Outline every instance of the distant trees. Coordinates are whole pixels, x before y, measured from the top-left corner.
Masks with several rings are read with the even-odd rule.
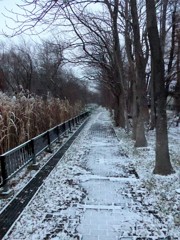
[[[13,45],[8,48],[5,44],[4,47],[0,52],[0,60],[1,70],[3,74],[4,87],[5,91],[18,92],[22,90],[22,88],[27,90],[30,91],[33,89],[35,69],[33,54],[30,48],[22,44],[18,46]]]
[[[38,89],[39,93],[41,93],[47,96],[47,92],[53,92],[54,97],[55,96],[62,96],[62,89],[61,91],[62,85],[62,67],[64,64],[64,51],[66,48],[64,43],[55,41],[45,41],[38,45],[39,49],[37,53],[37,62],[36,60],[37,65],[37,69],[39,80],[40,86],[39,84]]]
[[[8,92],[12,94],[18,93],[25,89],[25,92],[34,93],[45,98],[50,95],[50,96],[55,97],[62,99],[68,99],[72,104],[80,100],[83,105],[88,101],[92,100],[92,93],[90,93],[86,84],[78,79],[72,72],[67,70],[63,68],[65,63],[64,56],[64,51],[68,48],[67,44],[58,42],[50,41],[45,41],[41,44],[37,44],[35,50],[34,46],[28,46],[28,47],[24,44],[15,45],[9,47],[4,45],[0,52],[0,90],[4,92]]]

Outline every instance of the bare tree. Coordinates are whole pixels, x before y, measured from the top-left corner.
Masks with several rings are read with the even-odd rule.
[[[5,51],[2,55],[1,60],[1,67],[4,78],[6,82],[6,86],[11,88],[11,90],[15,91],[19,91],[21,87],[28,90],[31,91],[32,85],[33,76],[34,68],[32,57],[28,50],[26,49],[22,46],[21,47],[17,46],[13,46],[10,50]]]
[[[61,78],[62,67],[64,64],[64,57],[65,43],[52,41],[48,40],[46,40],[41,43],[43,44],[39,44],[37,55],[38,60],[37,61],[37,69],[39,77],[39,85],[38,87],[40,92],[46,95],[48,91],[52,93],[53,95],[58,97],[62,94],[61,87],[62,83]]]
[[[137,115],[136,136],[136,141],[135,145],[136,147],[140,147],[147,146],[147,142],[145,136],[144,121],[145,123],[145,111],[147,111],[147,107],[146,88],[146,76],[145,71],[146,67],[147,59],[144,58],[143,51],[140,39],[140,29],[138,17],[137,4],[136,0],[130,0],[131,11],[132,19],[132,25],[134,41],[133,40],[135,56],[136,72],[136,86],[135,91],[136,97],[137,111]]]
[[[177,70],[176,75],[177,75],[176,78],[177,79],[175,89],[174,95],[175,103],[176,114],[177,114],[178,117],[177,126],[179,122],[179,117],[178,115],[180,115],[180,30],[179,24],[180,20],[180,14],[176,13],[175,19],[176,17],[175,23],[177,27],[176,28],[176,52],[177,52],[176,56],[177,60],[176,69]]]
[[[154,173],[157,174],[166,175],[170,174],[174,172],[171,164],[170,159],[168,145],[167,121],[166,110],[166,95],[165,88],[164,65],[163,54],[162,52],[160,39],[158,31],[157,22],[156,9],[154,0],[146,0],[147,27],[149,40],[150,44],[151,54],[152,67],[153,77],[153,81],[155,88],[155,93],[156,115],[156,157]]]
[[[81,42],[81,46],[84,53],[84,57],[77,58],[80,60],[86,62],[90,65],[100,69],[100,71],[104,78],[100,78],[112,92],[114,96],[115,120],[117,125],[124,128],[126,123],[125,118],[126,107],[125,100],[125,90],[123,72],[123,64],[122,60],[120,44],[119,40],[118,21],[118,13],[119,1],[115,1],[115,5],[114,5],[108,1],[104,1],[104,5],[106,6],[106,14],[99,15],[83,10],[79,7],[74,8],[70,7],[71,11],[65,10],[66,17],[72,26],[74,31]]]

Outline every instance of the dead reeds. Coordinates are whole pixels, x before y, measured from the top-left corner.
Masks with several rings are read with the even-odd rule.
[[[54,126],[55,126],[76,115],[79,114],[82,109],[82,106],[80,102],[78,102],[71,106],[68,100],[62,100],[58,98],[49,98],[45,100],[38,96],[32,96],[21,93],[17,94],[16,96],[10,97],[0,91],[0,154],[1,154],[14,147],[32,138]]]

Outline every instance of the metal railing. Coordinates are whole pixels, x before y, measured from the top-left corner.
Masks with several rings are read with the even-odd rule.
[[[36,158],[39,155],[45,150],[47,150],[51,152],[51,146],[54,142],[60,140],[64,136],[68,134],[68,132],[71,132],[73,128],[83,121],[83,120],[87,118],[89,114],[89,112],[85,112],[61,124],[54,127],[24,143],[12,149],[1,155],[0,156],[0,165],[1,169],[0,174],[1,179],[0,183],[0,187],[2,187],[7,184],[8,180],[14,176],[23,168],[31,162],[35,165],[37,163]]]

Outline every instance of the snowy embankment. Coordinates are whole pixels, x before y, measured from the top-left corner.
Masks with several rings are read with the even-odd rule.
[[[154,175],[152,173],[154,166],[154,132],[147,133],[149,147],[141,149],[134,149],[133,142],[122,129],[115,129],[119,142],[115,139],[112,136],[107,130],[111,123],[108,112],[100,108],[92,115],[90,120],[73,144],[48,177],[37,193],[25,209],[7,235],[4,239],[9,240],[21,239],[42,240],[55,239],[66,240],[81,239],[78,230],[83,232],[82,223],[89,216],[88,211],[95,214],[102,221],[108,216],[109,220],[116,218],[115,229],[111,230],[109,234],[117,234],[119,237],[124,236],[132,236],[134,232],[136,237],[148,237],[153,234],[154,238],[171,236],[171,240],[180,239],[180,224],[178,215],[180,211],[179,207],[180,197],[180,174],[179,170],[180,164],[180,150],[178,145],[179,141],[180,128],[171,126],[169,129],[169,138],[172,163],[176,173],[165,177]],[[139,180],[128,171],[134,166],[140,178]],[[98,130],[93,127],[98,124],[100,127]],[[114,240],[113,236],[109,235],[109,239]],[[104,131],[104,136],[101,136],[101,131]],[[94,239],[91,235],[88,239]],[[15,188],[19,190],[20,186]],[[96,208],[102,208],[97,211]],[[94,225],[96,220],[94,216]],[[106,212],[106,216],[102,214]],[[83,240],[86,239],[84,235]]]
[[[147,209],[151,212],[159,217],[162,222],[167,224],[169,228],[168,235],[172,237],[179,237],[180,240],[180,143],[180,126],[176,127],[172,122],[172,117],[169,121],[168,135],[169,139],[169,147],[171,162],[176,173],[168,176],[164,176],[156,175],[152,174],[155,164],[155,131],[148,131],[147,134],[148,147],[144,148],[134,148],[134,143],[128,135],[121,129],[115,129],[117,135],[120,141],[121,148],[132,160],[134,166],[140,178],[139,183],[133,186],[134,197]]]

